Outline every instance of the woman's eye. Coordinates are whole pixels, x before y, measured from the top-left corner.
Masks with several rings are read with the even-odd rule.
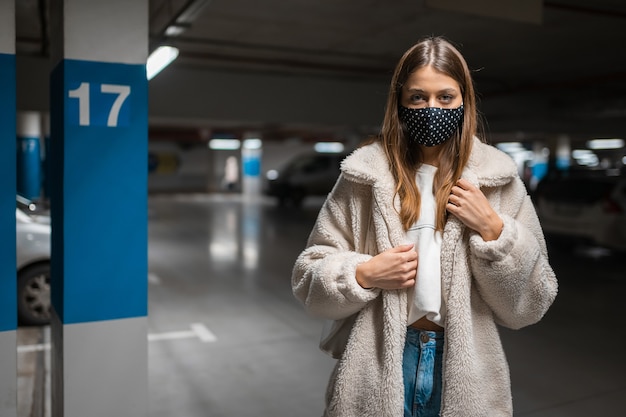
[[[454,98],[453,96],[449,95],[444,95],[440,97],[440,100],[444,102],[451,102]]]
[[[413,103],[416,103],[424,100],[424,98],[422,96],[418,95],[413,95],[410,97],[410,101]]]

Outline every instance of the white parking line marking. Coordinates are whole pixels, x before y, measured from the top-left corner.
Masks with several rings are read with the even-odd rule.
[[[194,323],[190,325],[192,330],[201,341],[205,343],[217,341],[217,337],[202,323]]]
[[[217,338],[214,333],[209,330],[203,323],[192,323],[190,326],[191,330],[176,331],[170,332],[148,334],[147,338],[149,342],[167,340],[171,340],[192,338],[196,338],[205,343],[216,342]],[[17,353],[28,353],[46,350],[50,350],[51,344],[49,343],[45,343],[41,344],[23,345],[17,347]]]
[[[41,351],[50,349],[50,343],[45,343],[45,344],[23,345],[17,347],[18,354],[19,353],[25,353]]]
[[[192,338],[197,336],[193,331],[189,330],[187,331],[179,331],[171,332],[156,334],[148,334],[148,341],[153,342],[151,341],[170,340],[179,339]]]

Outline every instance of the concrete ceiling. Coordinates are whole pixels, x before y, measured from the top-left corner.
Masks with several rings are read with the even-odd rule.
[[[506,132],[567,132],[574,134],[626,137],[626,3],[622,0],[471,0],[214,0],[205,2],[196,15],[186,20],[183,12],[194,6],[194,0],[150,0],[150,31],[151,47],[164,43],[176,46],[182,51],[173,66],[200,69],[230,69],[341,78],[349,77],[388,80],[399,56],[416,40],[425,35],[443,35],[458,45],[474,72],[481,108],[491,131]],[[46,9],[48,0],[17,0],[17,55],[48,55]],[[183,33],[168,37],[166,30],[178,21]]]

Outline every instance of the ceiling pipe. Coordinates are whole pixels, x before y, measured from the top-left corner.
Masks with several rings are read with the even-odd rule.
[[[547,8],[567,11],[585,14],[591,14],[598,15],[606,17],[626,19],[626,13],[619,11],[613,11],[583,6],[567,5],[548,1],[544,3],[544,7]]]
[[[41,47],[40,52],[43,57],[49,57],[49,52],[50,42],[48,30],[48,2],[45,0],[38,0],[38,11],[41,35]]]
[[[173,16],[161,32],[159,37],[164,38],[168,36],[177,36],[183,33],[187,29],[188,29],[201,13],[204,9],[204,8],[210,4],[211,0],[188,0],[182,8]]]

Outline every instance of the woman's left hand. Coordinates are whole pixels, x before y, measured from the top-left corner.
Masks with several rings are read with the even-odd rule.
[[[451,191],[446,208],[448,212],[456,216],[468,227],[479,233],[485,241],[495,240],[500,236],[503,225],[503,221],[493,209],[482,191],[465,179],[459,179]]]

